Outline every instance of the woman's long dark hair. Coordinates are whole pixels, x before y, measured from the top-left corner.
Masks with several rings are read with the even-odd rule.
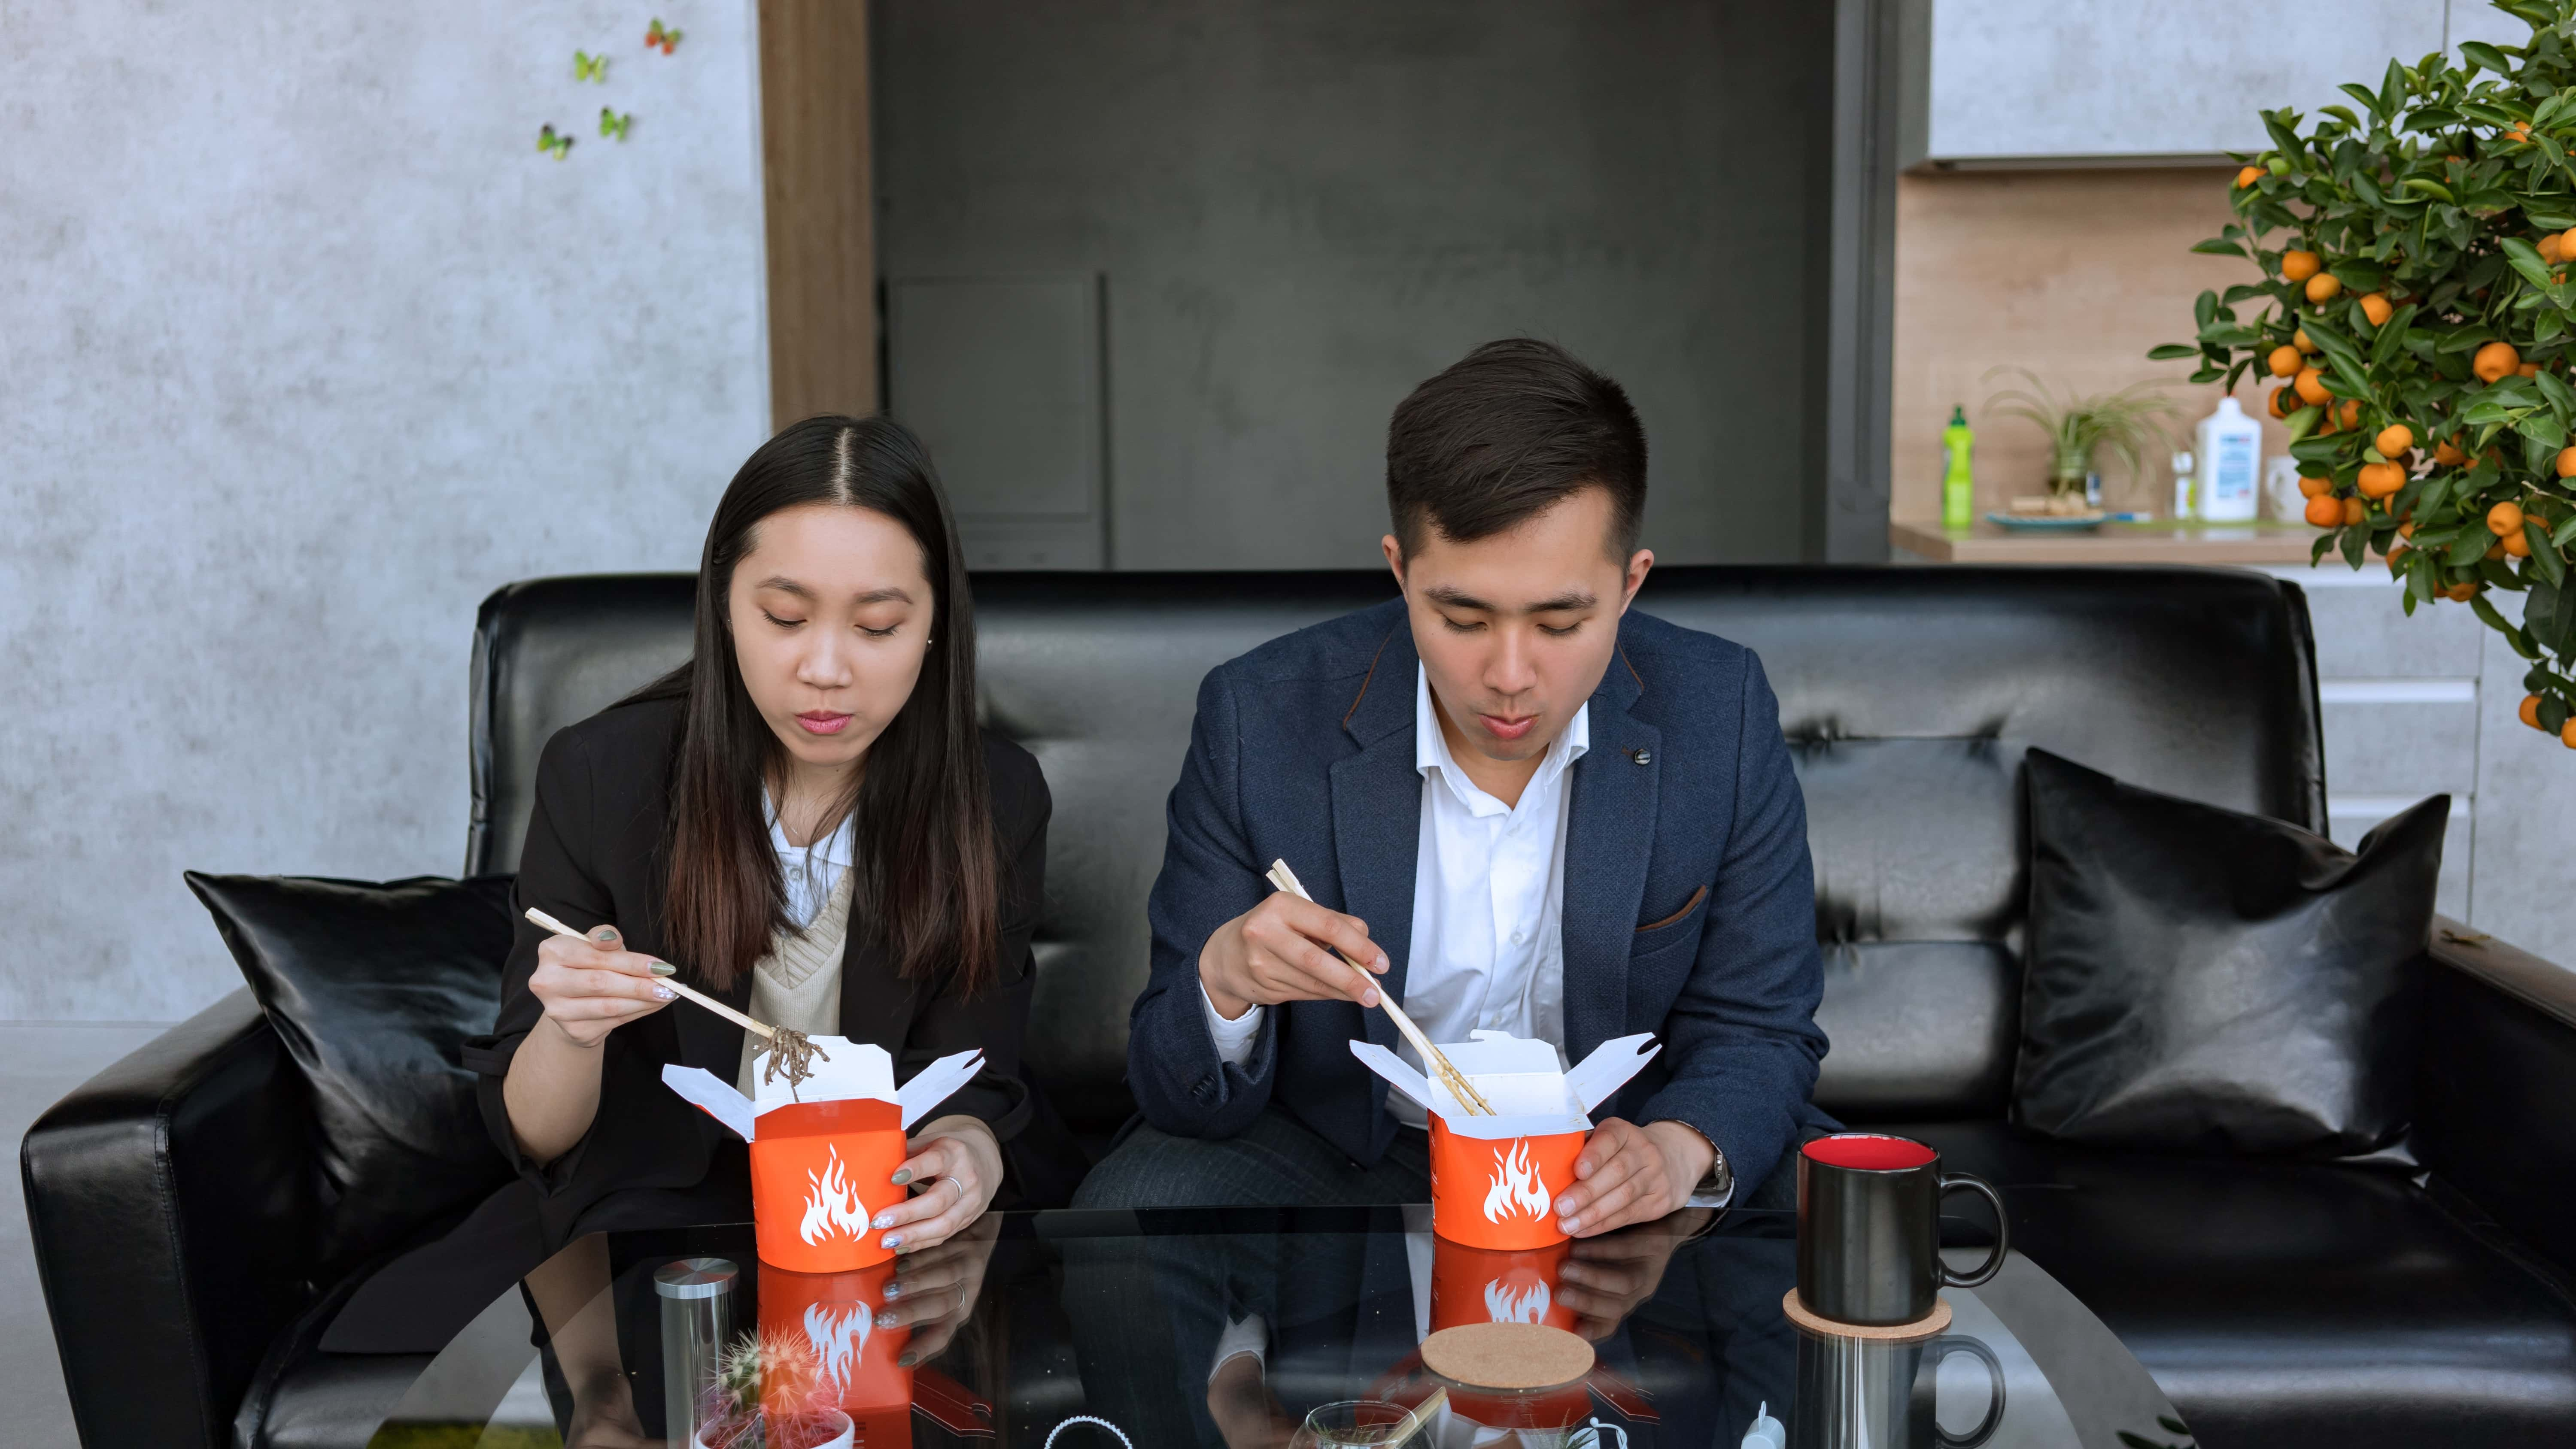
[[[694,650],[689,662],[633,695],[630,701],[683,700],[685,717],[672,773],[664,927],[672,955],[715,989],[724,990],[766,953],[773,931],[788,926],[785,889],[763,808],[763,791],[786,753],[742,682],[728,613],[731,580],[761,521],[789,507],[820,503],[866,508],[900,523],[920,546],[934,598],[930,645],[911,696],[867,751],[854,794],[824,818],[828,830],[846,810],[856,816],[852,931],[875,931],[907,978],[953,969],[969,991],[990,981],[996,966],[1000,885],[974,679],[976,650],[967,575],[947,500],[921,441],[901,425],[884,419],[818,415],[787,427],[755,451],[732,479],[711,520],[696,583]]]

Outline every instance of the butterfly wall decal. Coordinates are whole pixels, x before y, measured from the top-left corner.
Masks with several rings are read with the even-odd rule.
[[[661,20],[657,17],[652,20],[644,42],[648,49],[658,48],[667,56],[672,54],[684,33],[676,28],[666,28]]]
[[[537,149],[541,152],[550,152],[559,160],[566,159],[575,139],[569,134],[558,134],[550,123],[542,126],[537,143]]]
[[[621,115],[603,105],[599,118],[599,132],[601,136],[624,141],[633,122],[632,113]]]
[[[605,55],[593,56],[584,51],[576,50],[574,73],[577,81],[606,82],[610,58]]]

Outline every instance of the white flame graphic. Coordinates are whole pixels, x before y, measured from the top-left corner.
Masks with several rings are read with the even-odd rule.
[[[1544,1281],[1513,1288],[1497,1278],[1487,1283],[1484,1294],[1490,1322],[1543,1324],[1552,1302],[1552,1293]]]
[[[1497,1147],[1491,1186],[1483,1204],[1483,1211],[1488,1220],[1498,1224],[1517,1213],[1524,1213],[1534,1220],[1544,1219],[1551,1203],[1551,1196],[1540,1179],[1530,1155],[1527,1139],[1515,1139],[1508,1156]]]
[[[809,1173],[811,1188],[800,1228],[800,1236],[809,1246],[836,1235],[863,1241],[869,1226],[867,1211],[853,1185],[847,1181],[836,1147],[828,1149],[830,1156],[823,1173]]]
[[[804,1328],[826,1376],[846,1392],[853,1367],[863,1352],[873,1327],[873,1315],[867,1303],[853,1303],[839,1311],[822,1304],[809,1305],[804,1314]]]

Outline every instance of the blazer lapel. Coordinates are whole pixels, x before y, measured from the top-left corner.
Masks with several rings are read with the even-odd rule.
[[[1401,1003],[1408,961],[1419,841],[1421,780],[1415,769],[1414,713],[1418,663],[1407,626],[1400,620],[1381,648],[1361,692],[1343,721],[1361,751],[1330,766],[1334,852],[1342,912],[1361,918],[1389,958],[1389,971],[1380,981],[1381,990]],[[1392,1050],[1399,1040],[1391,1018],[1382,1009],[1362,1013],[1368,1039]],[[1374,1095],[1383,1093],[1384,1083],[1370,1073]]]
[[[874,1042],[900,1061],[912,1018],[920,1005],[919,982],[899,975],[882,943],[871,933],[864,941],[854,928],[845,943],[840,990],[840,1034],[852,1042]]]
[[[1640,910],[1655,829],[1662,757],[1660,731],[1627,713],[1643,688],[1622,650],[1590,700],[1589,749],[1573,766],[1562,903],[1562,941],[1565,1048],[1569,1062],[1579,1062],[1603,1041],[1626,1033],[1628,951]]]

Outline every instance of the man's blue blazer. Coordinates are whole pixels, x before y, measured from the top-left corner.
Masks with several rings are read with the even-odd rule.
[[[1750,649],[1631,610],[1621,619],[1616,653],[1590,702],[1590,750],[1573,766],[1563,892],[1564,1047],[1574,1062],[1611,1037],[1652,1031],[1663,1052],[1596,1115],[1686,1122],[1725,1151],[1742,1198],[1767,1177],[1806,1124],[1828,1125],[1809,1099],[1827,1041],[1813,1019],[1822,988],[1804,807],[1765,673]],[[1145,1119],[1169,1134],[1228,1137],[1274,1103],[1361,1164],[1380,1159],[1397,1129],[1383,1107],[1387,1086],[1349,1053],[1354,1037],[1396,1046],[1390,1018],[1350,1002],[1301,1002],[1270,1010],[1245,1068],[1220,1061],[1204,1018],[1196,961],[1208,936],[1270,892],[1263,873],[1284,858],[1320,904],[1362,918],[1391,961],[1381,987],[1403,999],[1414,905],[1422,781],[1415,768],[1416,649],[1400,598],[1272,641],[1213,670],[1201,684],[1189,753],[1169,800],[1167,855],[1150,897],[1151,978],[1132,1010],[1128,1074]]]

